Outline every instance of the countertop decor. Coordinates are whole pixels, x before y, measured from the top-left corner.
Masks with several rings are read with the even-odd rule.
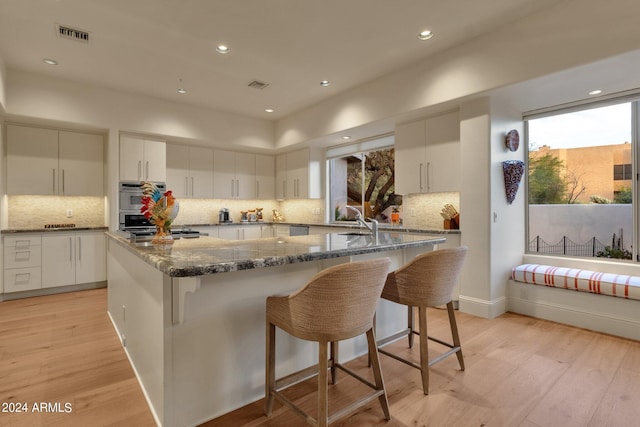
[[[171,231],[171,225],[178,213],[179,209],[179,205],[171,190],[166,191],[165,193],[161,193],[155,183],[146,181],[142,183],[143,196],[141,199],[143,205],[140,211],[151,224],[155,225],[156,229],[156,233],[152,241],[155,244],[172,244],[174,240]]]

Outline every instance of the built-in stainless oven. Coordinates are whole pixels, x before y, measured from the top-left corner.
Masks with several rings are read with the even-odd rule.
[[[123,230],[142,229],[146,228],[150,229],[154,228],[141,213],[143,192],[140,182],[134,181],[122,181],[119,186],[119,229]],[[164,183],[155,183],[160,192],[164,193],[166,186]]]

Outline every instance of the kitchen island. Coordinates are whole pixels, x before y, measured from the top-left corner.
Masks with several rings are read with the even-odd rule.
[[[149,243],[133,243],[114,233],[108,233],[108,311],[158,424],[166,426],[187,426],[196,425],[264,397],[265,298],[270,295],[288,293],[301,287],[316,273],[330,266],[351,261],[381,257],[391,257],[393,269],[398,268],[419,253],[432,250],[437,245],[445,242],[445,237],[403,233],[381,232],[376,242],[371,236],[354,233],[265,238],[256,240],[230,241],[215,238],[181,239],[169,246],[155,246]],[[278,333],[277,370],[279,377],[317,363],[317,345]],[[381,300],[378,307],[378,337],[384,337],[406,327],[406,309]],[[340,361],[346,361],[366,353],[366,340],[361,336],[341,344]]]

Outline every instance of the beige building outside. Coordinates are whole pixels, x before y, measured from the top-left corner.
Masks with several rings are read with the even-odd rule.
[[[568,184],[568,189],[575,187],[575,192],[580,194],[575,198],[575,203],[591,203],[591,196],[595,195],[609,199],[613,202],[616,193],[626,188],[631,188],[632,184],[631,155],[631,145],[628,141],[622,144],[560,149],[553,149],[545,144],[537,150],[528,152],[531,160],[549,154],[557,158],[563,162],[565,179]]]

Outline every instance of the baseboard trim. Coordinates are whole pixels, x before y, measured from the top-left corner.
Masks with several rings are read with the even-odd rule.
[[[480,299],[462,295],[459,295],[459,311],[480,317],[487,318],[494,318],[503,314],[507,311],[506,306],[507,306],[505,296],[492,301]]]

